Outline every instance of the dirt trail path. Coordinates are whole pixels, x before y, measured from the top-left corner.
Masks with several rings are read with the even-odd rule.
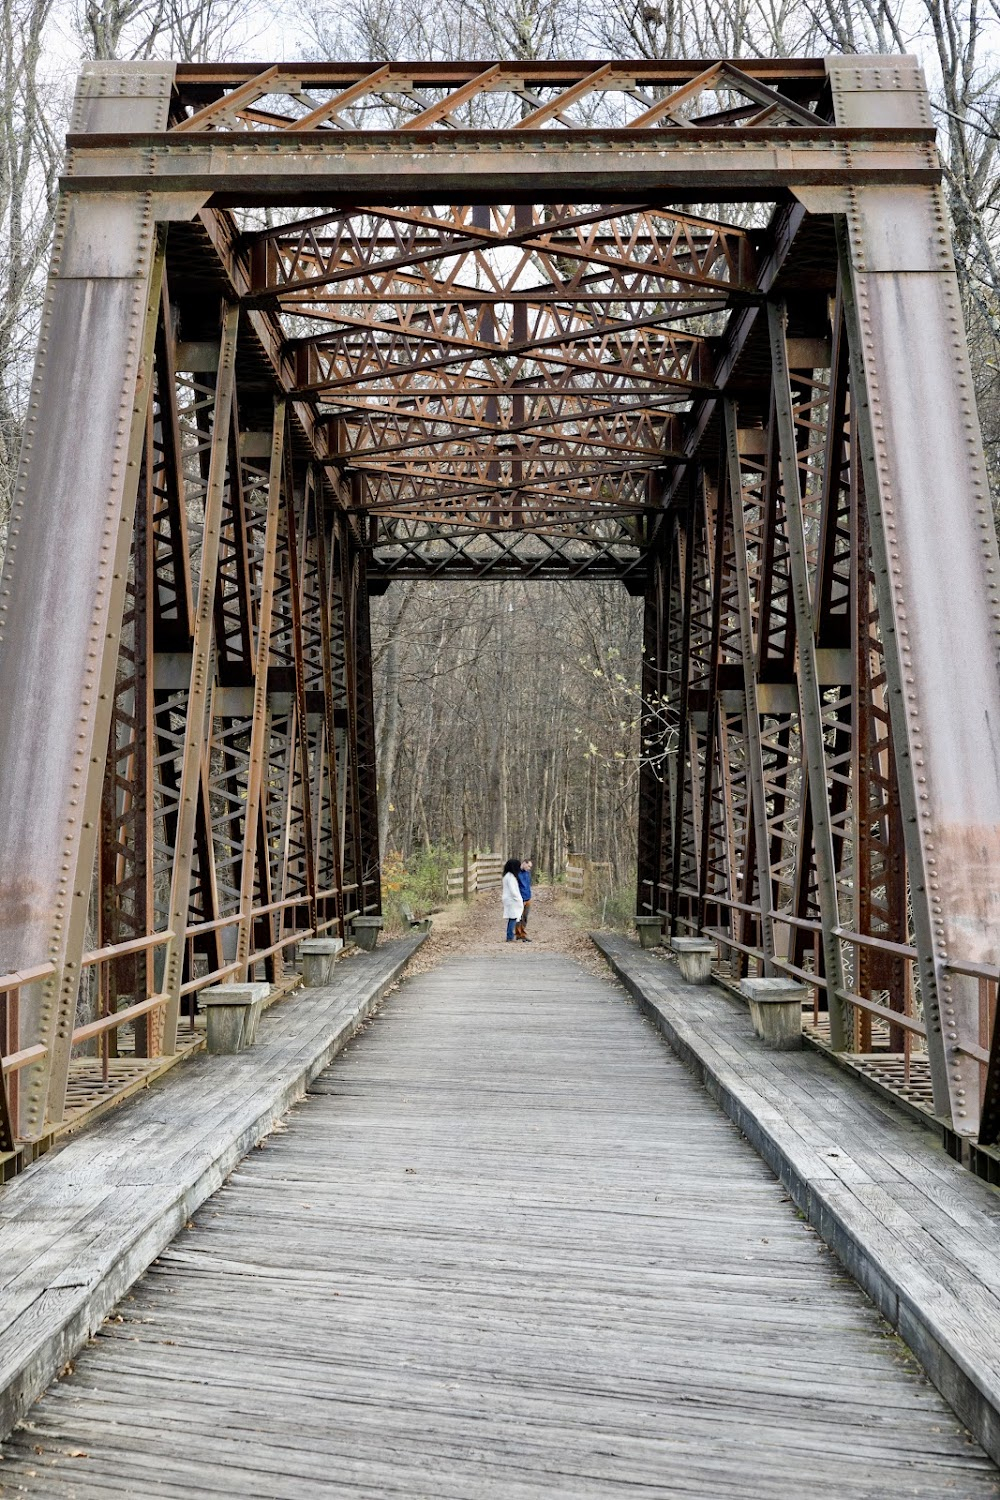
[[[479,893],[467,905],[458,900],[434,916],[430,936],[408,966],[407,975],[425,972],[436,967],[447,958],[470,956],[494,955],[516,965],[523,953],[558,953],[572,958],[589,972],[610,980],[610,971],[590,941],[581,915],[550,886],[542,885],[535,888],[528,925],[530,944],[517,943],[507,944],[499,892]]]

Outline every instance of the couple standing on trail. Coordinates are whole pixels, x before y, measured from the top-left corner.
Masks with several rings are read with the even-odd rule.
[[[503,911],[506,922],[506,941],[511,942],[516,940],[530,942],[525,929],[532,895],[531,884],[531,861],[510,860],[504,865],[502,892]]]

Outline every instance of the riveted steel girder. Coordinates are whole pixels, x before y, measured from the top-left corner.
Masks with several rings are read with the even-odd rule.
[[[881,616],[911,889],[936,1109],[966,1135],[978,1128],[981,1086],[980,981],[959,971],[962,964],[994,964],[1000,907],[1000,764],[996,752],[996,727],[1000,720],[1000,564],[944,200],[940,189],[893,192],[858,186],[842,200],[842,249],[879,610]],[[837,120],[927,120],[930,112],[919,72],[912,63],[878,64],[830,60]]]
[[[800,188],[890,184],[894,186],[934,185],[940,175],[931,127],[801,131],[791,142],[786,132],[761,127],[692,140],[679,133],[640,139],[628,132],[579,131],[572,150],[555,132],[519,135],[450,131],[445,139],[421,139],[419,150],[396,133],[366,132],[348,136],[328,132],[282,136],[135,136],[124,152],[117,137],[70,135],[63,187],[84,194],[130,190],[141,181],[164,193],[192,196],[218,207],[292,204],[433,203],[446,196],[464,202],[615,199],[625,179],[634,199],[672,203],[769,201]]]

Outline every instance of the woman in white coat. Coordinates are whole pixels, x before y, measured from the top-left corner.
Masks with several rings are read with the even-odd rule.
[[[515,928],[524,911],[524,903],[517,877],[522,863],[516,859],[509,859],[504,867],[502,889],[503,911],[506,922],[506,941],[511,942],[515,941]]]

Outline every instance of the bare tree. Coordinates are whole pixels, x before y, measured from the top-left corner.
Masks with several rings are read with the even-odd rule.
[[[160,0],[98,0],[85,0],[80,9],[79,24],[87,55],[95,59],[111,59],[121,56],[127,32],[135,25],[139,25],[148,37],[151,25],[154,33],[159,30],[159,14],[162,8]]]
[[[0,549],[5,535],[20,441],[21,415],[37,337],[37,320],[54,217],[56,178],[61,157],[61,136],[56,123],[61,113],[58,83],[46,79],[43,69],[43,40],[54,0],[0,0],[0,232],[0,505]]]
[[[580,8],[565,3],[557,4],[552,0],[468,0],[469,6],[490,45],[491,52],[499,58],[520,61],[529,61],[576,54],[580,35]]]
[[[0,0],[0,554],[4,543],[20,442],[23,409],[34,359],[40,309],[54,221],[56,191],[72,87],[73,62],[54,64],[49,34],[66,20],[62,0]],[[246,45],[249,34],[248,11],[235,0],[83,0],[70,15],[84,56],[93,58],[170,56],[183,60],[205,60]]]
[[[459,845],[466,820],[475,844],[531,853],[538,862],[560,869],[574,837],[595,857],[610,861],[625,880],[633,849],[638,758],[638,676],[641,641],[641,607],[617,584],[507,583],[499,584],[397,584],[372,605],[378,722],[384,734],[380,771],[385,843],[407,854],[429,844]]]
[[[555,0],[356,0],[353,6],[331,6],[328,0],[306,0],[306,12],[316,55],[355,57],[381,62],[406,57],[431,59],[492,57],[525,61],[557,56],[572,56],[586,50],[580,2],[557,4]]]
[[[1000,406],[996,392],[1000,345],[1000,174],[997,167],[1000,144],[1000,59],[996,46],[1000,16],[999,0],[914,0],[852,0],[845,6],[838,0],[811,0],[811,11],[823,47],[838,51],[916,52],[924,58],[931,81],[955,256],[969,333],[972,363],[996,505],[1000,495]]]
[[[95,59],[168,57],[183,61],[209,61],[225,57],[233,48],[246,45],[252,33],[248,22],[252,14],[239,0],[79,0],[76,22],[86,55]]]

